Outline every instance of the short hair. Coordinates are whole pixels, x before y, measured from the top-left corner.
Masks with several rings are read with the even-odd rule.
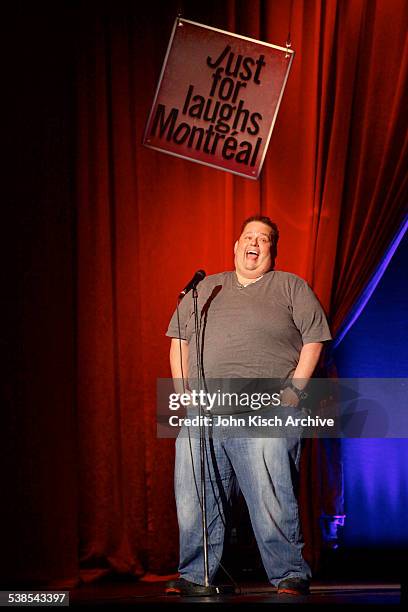
[[[255,221],[263,223],[271,228],[272,232],[271,243],[271,252],[273,264],[277,255],[277,245],[279,238],[279,233],[278,226],[267,216],[258,214],[250,217],[246,219],[243,223],[241,227],[241,234],[242,234],[247,224]]]

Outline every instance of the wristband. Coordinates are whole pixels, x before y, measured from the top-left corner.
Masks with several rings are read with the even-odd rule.
[[[287,384],[286,382],[285,388],[289,388],[294,391],[297,396],[299,400],[304,400],[308,397],[308,393],[296,387],[292,382],[288,382]]]

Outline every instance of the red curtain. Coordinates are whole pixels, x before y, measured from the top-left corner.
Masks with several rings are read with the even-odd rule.
[[[210,274],[233,267],[232,248],[243,218],[259,211],[272,217],[281,230],[277,267],[306,277],[324,304],[335,332],[361,292],[401,222],[407,186],[404,170],[407,148],[404,118],[407,59],[406,37],[408,6],[405,0],[287,0],[184,3],[183,17],[282,45],[290,28],[295,58],[260,180],[255,182],[145,149],[140,143],[179,2],[152,2],[142,5],[131,2],[81,3],[78,11],[77,80],[77,247],[79,498],[80,555],[83,571],[113,570],[135,574],[168,572],[177,565],[178,539],[172,481],[174,441],[155,438],[155,389],[157,377],[169,377],[168,340],[163,336],[179,290],[198,267]],[[321,455],[314,446],[304,460],[302,506],[309,558],[314,562],[318,552],[317,519],[325,493],[319,478]]]

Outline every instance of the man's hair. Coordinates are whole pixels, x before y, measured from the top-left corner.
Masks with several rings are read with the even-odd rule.
[[[241,234],[242,234],[247,224],[255,221],[264,223],[266,225],[271,228],[272,232],[271,241],[271,252],[273,263],[274,263],[277,253],[277,245],[279,238],[279,231],[277,226],[269,217],[261,215],[253,215],[244,221],[241,227]]]

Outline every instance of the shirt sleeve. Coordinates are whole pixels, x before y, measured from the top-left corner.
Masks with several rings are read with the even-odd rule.
[[[307,283],[299,278],[293,287],[292,294],[293,320],[301,335],[303,344],[315,342],[321,342],[330,341],[332,338],[326,316],[322,307],[319,301],[314,293]]]
[[[187,327],[190,320],[193,315],[194,311],[193,312],[192,295],[190,291],[182,300],[178,307],[178,317],[176,308],[171,318],[167,331],[165,335],[172,338],[187,340]]]

